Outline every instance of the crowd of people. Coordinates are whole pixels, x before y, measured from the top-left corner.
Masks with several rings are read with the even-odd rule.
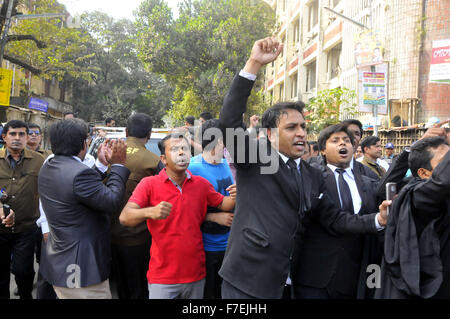
[[[208,112],[201,113],[199,120],[187,115],[184,128],[170,132],[159,144],[161,155],[157,156],[144,147],[152,133],[152,120],[149,115],[138,113],[131,115],[126,124],[126,141],[106,139],[97,151],[97,160],[88,154],[89,128],[83,120],[69,116],[50,127],[51,152],[41,149],[41,128],[37,125],[12,119],[4,126],[2,134],[5,146],[0,152],[1,221],[0,232],[0,298],[10,298],[10,273],[14,274],[20,299],[32,299],[35,252],[38,264],[37,299],[112,298],[111,286],[114,282],[119,299],[254,299],[258,298],[291,299],[450,298],[450,134],[445,128],[431,127],[419,140],[396,155],[392,143],[382,146],[378,137],[369,135],[363,139],[362,123],[351,118],[320,131],[317,141],[308,141],[303,102],[280,102],[267,109],[262,116],[252,115],[247,126],[244,122],[249,97],[259,70],[276,59],[284,47],[273,38],[265,38],[254,43],[249,59],[231,84],[218,119]],[[398,195],[394,200],[386,200],[385,186],[396,182]],[[114,119],[108,118],[105,124],[115,126]]]

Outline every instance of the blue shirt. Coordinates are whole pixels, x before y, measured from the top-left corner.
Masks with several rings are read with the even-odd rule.
[[[230,194],[225,190],[234,183],[232,174],[226,159],[222,159],[222,162],[218,164],[211,164],[205,161],[201,153],[191,159],[188,169],[192,174],[201,176],[209,181],[213,186],[215,190],[225,196]],[[229,231],[224,234],[212,234],[204,232],[202,233],[204,246],[205,251],[225,251],[229,235]]]

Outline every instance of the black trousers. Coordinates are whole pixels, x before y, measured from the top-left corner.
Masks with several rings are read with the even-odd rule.
[[[112,244],[112,280],[117,283],[118,295],[119,299],[148,299],[149,294],[148,289],[148,282],[146,276],[149,264],[150,254],[150,240],[148,243],[134,246],[129,246]]]
[[[17,233],[0,233],[0,299],[10,299],[10,293],[9,289],[10,283],[10,273],[12,272],[15,276],[15,280],[18,288],[18,292],[21,299],[32,299],[32,291],[35,272],[34,269],[34,258],[36,239],[36,232],[40,230],[36,228],[27,232]]]
[[[222,265],[224,257],[225,251],[205,251],[206,275],[204,294],[204,299],[221,299],[221,291],[222,279],[218,273]]]
[[[336,291],[331,292],[326,288],[318,288],[301,285],[296,285],[294,284],[292,288],[293,299],[356,299],[350,296],[344,295]]]
[[[227,281],[223,280],[222,285],[222,291],[221,289],[223,299],[258,299],[258,298],[251,296],[240,290],[235,287],[229,283]]]

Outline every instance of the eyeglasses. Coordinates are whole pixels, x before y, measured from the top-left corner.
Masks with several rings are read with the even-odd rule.
[[[29,130],[28,134],[30,135],[35,134],[36,135],[40,135],[40,133],[37,129],[36,131],[34,130]]]

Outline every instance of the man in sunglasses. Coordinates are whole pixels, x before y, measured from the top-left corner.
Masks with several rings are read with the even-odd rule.
[[[33,123],[29,123],[28,125],[29,129],[28,128],[27,148],[39,153],[45,157],[43,158],[46,158],[53,153],[49,150],[46,150],[42,148],[41,149],[41,144],[42,138],[41,129],[39,125]]]

